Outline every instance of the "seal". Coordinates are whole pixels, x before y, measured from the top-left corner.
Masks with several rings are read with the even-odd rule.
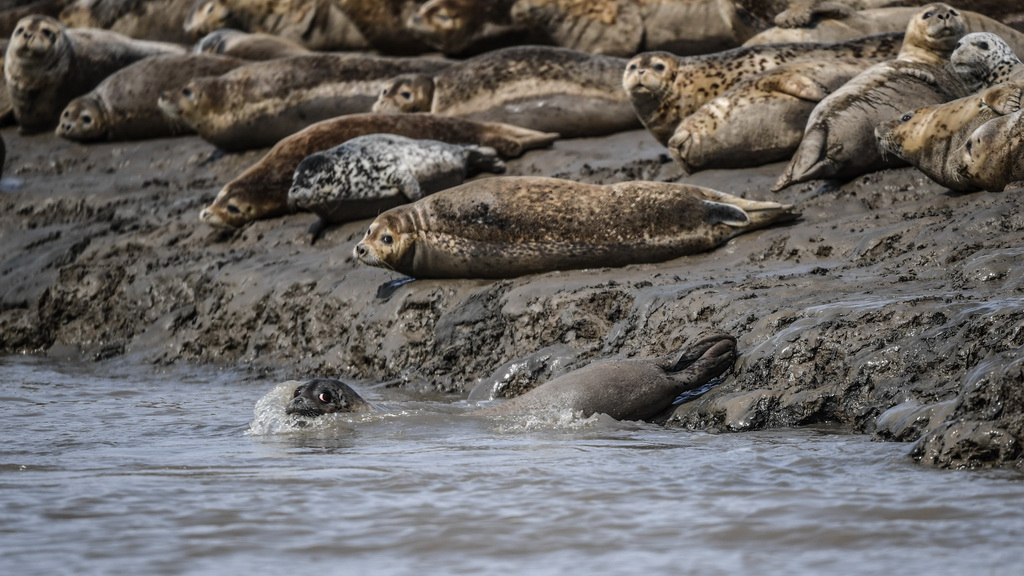
[[[519,157],[525,150],[548,146],[558,138],[558,134],[538,132],[507,124],[478,122],[429,114],[400,114],[386,115],[366,113],[338,117],[322,121],[280,141],[259,161],[221,189],[211,205],[202,210],[199,219],[212,226],[225,229],[237,228],[253,220],[278,216],[289,212],[287,197],[296,167],[306,156],[341,144],[358,136],[381,133],[395,134],[418,139],[428,138],[451,143],[470,143],[493,148],[504,158]]]
[[[721,95],[709,101],[681,121],[668,143],[669,152],[687,173],[713,168],[738,168],[754,166],[788,159],[800,144],[809,115],[817,103],[876,61],[866,59],[839,58],[826,61],[800,61],[782,64],[765,72],[742,81]]]
[[[896,60],[879,63],[869,68],[817,104],[810,115],[803,139],[793,157],[774,186],[775,191],[797,183],[824,178],[848,180],[862,174],[905,164],[896,157],[883,157],[876,144],[874,129],[882,121],[901,116],[906,110],[949,101],[966,95],[966,87],[946,63],[965,29],[964,22],[957,10],[945,4],[933,3],[924,7],[908,26],[903,46]]]
[[[961,149],[979,126],[1000,116],[1013,113],[1020,109],[1019,98],[1011,105],[1007,105],[1005,96],[1009,91],[1024,92],[1024,79],[1016,82],[1003,83],[982,92],[939,105],[927,106],[905,113],[898,119],[881,122],[875,129],[875,137],[881,149],[913,165],[933,180],[953,190],[969,192],[981,189],[981,185],[966,174],[956,159],[961,153]]]
[[[838,58],[894,58],[899,51],[902,40],[902,34],[886,34],[840,43],[798,43],[742,47],[702,56],[680,56],[664,51],[645,52],[629,60],[622,77],[622,84],[640,121],[659,142],[666,146],[680,122],[703,104],[727,91],[741,81],[784,63],[806,60],[822,61]]]
[[[312,154],[301,161],[295,171],[292,185],[288,192],[288,205],[316,213],[321,219],[311,230],[314,241],[325,226],[374,216],[387,209],[423,198],[438,191],[462,184],[466,178],[481,172],[504,173],[505,167],[494,149],[473,145],[445,143],[436,140],[416,139],[390,134],[374,134],[355,138],[333,148]]]
[[[497,405],[468,413],[480,416],[512,416],[554,411],[571,411],[585,417],[595,414],[605,414],[617,420],[659,422],[672,407],[675,399],[681,394],[701,388],[723,375],[733,366],[736,358],[736,339],[726,334],[712,334],[686,344],[684,348],[672,354],[650,359],[613,359],[597,361],[548,381],[518,396]],[[296,387],[292,399],[285,408],[285,413],[314,419],[324,414],[350,412],[366,412],[377,410],[344,382],[331,379],[313,379]]]
[[[123,68],[105,79],[93,90],[72,100],[63,110],[56,132],[59,137],[81,142],[110,141],[147,139],[190,133],[188,126],[163,114],[157,103],[159,95],[165,90],[177,87],[195,76],[206,76],[222,74],[243,64],[243,60],[215,55],[173,55],[151,57]]]
[[[215,54],[235,57],[247,60],[261,61],[309,54],[310,50],[288,39],[264,33],[249,33],[232,29],[225,28],[213,31],[200,39],[193,47],[193,53],[200,54]]]
[[[791,205],[747,200],[709,189],[685,184],[642,181],[597,185],[552,178],[526,177],[495,177],[470,182],[384,212],[372,222],[364,238],[354,247],[354,255],[365,264],[387,268],[414,278],[506,278],[549,271],[659,262],[712,249],[737,234],[799,217]]]
[[[186,44],[191,41],[183,29],[184,22],[195,0],[75,0],[67,5],[60,13],[59,20],[67,26],[74,28],[96,28],[109,30],[134,38]]]
[[[978,127],[954,156],[957,170],[982,190],[997,191],[1024,186],[1024,125],[1024,110],[1019,110],[1012,114],[995,118]]]
[[[282,37],[315,51],[363,50],[371,47],[363,34],[341,6],[342,0],[196,0],[184,21],[183,29],[191,38],[195,39],[221,28],[232,28],[249,32],[270,34]]]
[[[269,146],[317,121],[345,114],[368,112],[377,96],[391,78],[401,74],[416,72],[434,72],[448,66],[448,61],[429,58],[392,58],[345,54],[321,53],[249,63],[220,76],[195,78],[178,90],[164,92],[159,99],[161,108],[171,116],[179,115],[205,140],[226,151],[236,151]]]
[[[406,27],[425,43],[447,55],[460,56],[485,52],[490,49],[503,48],[513,45],[544,43],[540,34],[531,34],[525,26],[512,24],[511,9],[516,0],[491,0],[485,3],[474,0],[427,0],[406,20]]]
[[[61,113],[70,100],[91,90],[110,74],[145,57],[163,54],[184,54],[184,49],[174,44],[136,40],[109,31],[68,29],[55,19],[45,16],[33,15],[20,20],[11,38],[4,62],[4,73],[10,96],[14,115],[24,134],[54,129]]]
[[[625,59],[548,46],[525,46],[497,50],[456,63],[432,75],[420,74],[405,75],[392,79],[382,91],[373,106],[373,111],[380,113],[407,112],[428,112],[480,121],[504,122],[542,132],[556,132],[567,138],[603,135],[638,128],[639,124],[628,98],[618,86]]]
[[[958,42],[950,58],[953,67],[971,93],[987,87],[1024,77],[1024,67],[1012,48],[998,35],[987,32],[967,34]]]

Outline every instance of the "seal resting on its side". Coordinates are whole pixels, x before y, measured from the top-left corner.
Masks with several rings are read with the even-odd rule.
[[[292,182],[294,170],[307,155],[339,145],[358,136],[380,133],[396,134],[413,138],[429,138],[451,143],[469,143],[494,148],[504,158],[519,157],[525,150],[549,146],[559,134],[539,132],[507,124],[472,121],[429,114],[379,114],[365,113],[337,117],[316,123],[280,141],[258,162],[222,188],[211,205],[202,210],[200,217],[203,222],[218,228],[236,228],[254,220],[282,215],[288,212],[287,193]]]
[[[952,71],[948,58],[965,32],[965,25],[958,11],[942,2],[924,6],[908,26],[903,46],[896,60],[883,62],[870,67],[824,99],[815,107],[809,118],[803,139],[783,173],[773,187],[776,191],[794,184],[824,178],[848,180],[863,174],[904,164],[899,158],[883,157],[876,143],[873,130],[880,122],[901,116],[906,110],[949,101],[966,95],[965,85]]]
[[[461,184],[469,176],[482,172],[502,173],[506,168],[494,149],[464,144],[453,144],[434,140],[416,139],[390,134],[374,134],[355,138],[333,148],[312,154],[301,161],[295,171],[292,185],[288,192],[289,205],[316,213],[321,218],[311,231],[314,241],[324,226],[375,216],[386,209],[420,199],[441,190]]]
[[[799,217],[791,205],[748,200],[705,188],[685,184],[642,181],[597,185],[552,178],[530,177],[497,177],[473,181],[438,193],[408,205],[396,207],[378,216],[353,251],[363,263],[390,269],[415,278],[506,278],[548,271],[659,262],[712,249],[740,233]]]
[[[164,54],[184,54],[184,48],[168,43],[137,40],[109,31],[90,29],[69,29],[51,17],[34,15],[21,19],[11,37],[4,61],[4,73],[15,117],[23,134],[54,129],[61,113],[70,100],[91,90],[112,73],[134,62],[150,56]]]
[[[617,420],[634,421],[659,421],[673,406],[673,402],[680,394],[700,388],[731,369],[736,357],[736,341],[734,337],[715,333],[688,344],[680,351],[654,359],[613,359],[597,361],[546,382],[518,396],[494,406],[475,411],[470,415],[493,416],[511,416],[543,412],[568,410],[588,417],[594,414],[605,414]],[[372,411],[376,409],[344,382],[331,379],[313,379],[295,388],[292,399],[286,407],[286,413],[311,418],[331,413]]]
[[[977,128],[953,157],[955,169],[980,189],[992,191],[1001,191],[1008,188],[1024,186],[1024,110],[1019,110],[1012,114],[992,119]],[[1018,103],[1021,95],[1017,93]]]
[[[497,50],[456,63],[432,75],[420,74],[403,75],[391,80],[381,92],[372,110],[379,113],[406,112],[428,112],[480,121],[504,122],[535,130],[558,133],[567,138],[603,135],[636,128],[640,125],[628,98],[619,87],[625,59],[548,46],[526,46]]]
[[[193,47],[193,53],[219,54],[249,60],[259,61],[308,54],[312,51],[288,39],[264,33],[249,33],[227,28],[214,31],[201,38]]]

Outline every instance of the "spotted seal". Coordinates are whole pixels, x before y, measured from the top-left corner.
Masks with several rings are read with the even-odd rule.
[[[453,144],[429,139],[414,139],[392,134],[373,134],[355,138],[335,147],[309,155],[299,163],[294,173],[293,182],[288,192],[288,205],[316,213],[321,219],[311,230],[314,241],[324,226],[374,216],[387,209],[423,198],[438,191],[462,184],[466,178],[480,172],[504,173],[505,167],[494,149],[466,144]]]
[[[1024,67],[1013,49],[998,35],[987,32],[966,34],[957,44],[950,58],[953,68],[964,82],[968,90],[972,92],[1024,76]]]
[[[894,157],[883,157],[876,144],[874,129],[880,122],[901,116],[906,110],[949,101],[967,95],[965,86],[948,65],[947,61],[957,42],[964,35],[965,25],[958,11],[946,4],[935,3],[924,6],[908,26],[903,46],[896,60],[879,63],[869,68],[821,101],[812,112],[800,145],[772,190],[776,191],[796,183],[825,178],[848,180],[862,174],[900,165],[904,162]]]
[[[709,189],[685,184],[657,182],[625,182],[607,185],[588,184],[553,178],[525,177],[496,177],[473,181],[383,213],[372,222],[364,238],[354,247],[354,255],[365,264],[387,268],[415,278],[505,278],[548,271],[659,262],[712,249],[740,233],[799,217],[791,205],[747,200]]]
[[[997,191],[1024,186],[1024,110],[1019,110],[1012,114],[995,118],[983,124],[976,129],[952,158],[956,170],[980,189],[992,191]],[[1016,95],[1019,103],[1020,94]]]
[[[171,42],[181,44],[189,43],[189,38],[183,29],[185,19],[190,10],[194,0],[75,0],[67,5],[60,13],[59,20],[68,27],[81,28],[102,28],[134,38]]]
[[[164,92],[159,101],[162,109],[171,116],[179,115],[205,140],[228,152],[269,146],[317,121],[345,114],[369,112],[374,100],[390,79],[401,74],[416,72],[434,72],[448,66],[448,61],[430,58],[393,58],[346,54],[321,53],[249,63],[220,76],[195,78],[178,90]]]
[[[362,32],[341,6],[341,0],[196,0],[185,19],[183,29],[194,39],[222,28],[233,28],[248,32],[272,34],[295,42],[311,50],[324,51],[339,50],[363,50],[371,47]]]
[[[496,50],[454,64],[432,75],[420,74],[405,75],[392,79],[382,91],[373,106],[374,113],[426,112],[481,121],[503,122],[545,132],[556,132],[567,138],[602,135],[637,128],[639,124],[628,99],[618,85],[625,59],[548,46],[527,46]]]
[[[631,59],[626,66],[622,75],[622,85],[629,97],[636,114],[647,129],[661,144],[667,144],[679,123],[706,102],[720,95],[745,79],[784,63],[805,60],[823,61],[832,58],[894,58],[900,49],[903,34],[886,34],[840,43],[798,43],[743,47],[701,56],[680,56],[664,51],[645,52]]]
[[[191,129],[182,122],[174,120],[163,114],[157,104],[158,97],[164,90],[179,86],[194,76],[208,76],[222,74],[243,64],[243,60],[215,55],[173,55],[151,57],[123,68],[105,79],[93,90],[72,100],[63,110],[56,132],[59,137],[82,142],[149,139],[189,133]]]
[[[193,53],[200,54],[216,54],[230,56],[247,60],[267,60],[309,54],[311,51],[297,43],[282,37],[264,33],[249,33],[232,29],[224,28],[211,32],[197,41],[193,47]]]
[[[54,129],[61,113],[70,100],[91,90],[110,74],[145,57],[163,54],[184,54],[184,49],[179,46],[167,43],[136,40],[110,31],[87,29],[69,29],[52,17],[33,15],[20,20],[11,38],[4,62],[4,72],[14,114],[22,132],[28,133]]]
[[[557,138],[558,134],[538,132],[507,124],[478,122],[429,114],[392,114],[386,115],[366,113],[343,116],[322,121],[280,141],[258,162],[222,188],[211,205],[202,210],[200,217],[203,222],[218,228],[237,228],[253,220],[278,216],[288,212],[287,195],[295,169],[306,156],[338,145],[358,136],[381,133],[396,134],[414,138],[427,138],[453,143],[470,143],[493,148],[504,158],[519,157],[525,150],[548,146]]]
[[[622,421],[661,421],[681,394],[699,389],[725,374],[734,364],[736,357],[736,339],[726,334],[711,334],[686,344],[681,350],[658,358],[642,359],[615,359],[599,360],[546,382],[520,395],[494,406],[470,412],[471,416],[509,416],[568,410],[586,417],[596,414],[604,414]],[[369,412],[377,409],[341,380],[319,378],[308,381],[296,387],[292,398],[285,408],[286,413],[308,418],[316,418],[329,413]]]
[[[788,159],[801,141],[808,117],[817,103],[876,61],[867,59],[838,58],[825,61],[801,61],[786,63],[740,82],[728,91],[706,103],[680,122],[668,144],[669,153],[688,173],[711,168],[739,168],[759,165]]]

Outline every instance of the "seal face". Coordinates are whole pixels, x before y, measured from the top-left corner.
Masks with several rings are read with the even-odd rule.
[[[978,32],[965,35],[956,45],[950,59],[955,71],[964,82],[969,91],[973,92],[1004,82],[1024,77],[1024,66],[1011,47],[998,35],[988,32]]]
[[[326,224],[350,221],[376,215],[382,210],[422,198],[433,193],[462,183],[466,177],[481,171],[504,172],[505,166],[494,149],[469,145],[451,144],[434,140],[416,140],[392,134],[376,134],[358,137],[331,149],[312,154],[301,161],[295,171],[293,183],[288,193],[289,204],[316,213]]]
[[[374,407],[361,398],[350,386],[339,380],[319,378],[307,381],[295,389],[292,399],[286,407],[285,412],[291,414],[312,418],[327,414],[339,412],[364,412],[375,411]]]
[[[566,138],[603,135],[639,127],[637,118],[628,99],[619,86],[625,59],[548,46],[523,46],[492,51],[454,64],[428,76],[404,76],[393,79],[381,92],[372,109],[376,112],[427,112],[479,121],[503,122],[539,131],[559,133]]]
[[[408,205],[396,207],[377,217],[353,252],[365,264],[387,268],[415,278],[505,278],[546,271],[657,262],[712,249],[738,233],[798,217],[792,206],[769,202],[750,201],[705,188],[682,184],[653,182],[627,182],[602,186],[551,178],[497,177],[470,182],[438,193]]]
[[[881,122],[901,116],[908,110],[949,101],[967,95],[966,88],[945,63],[966,28],[958,11],[942,3],[934,3],[922,8],[908,26],[903,46],[896,60],[879,63],[869,68],[817,104],[809,117],[804,136],[796,152],[773,188],[777,191],[793,184],[821,178],[850,179],[865,173],[904,164],[899,158],[883,157],[877,146],[874,134],[875,127]]]
[[[337,117],[319,122],[279,142],[258,162],[222,188],[211,205],[202,210],[200,217],[203,222],[218,228],[237,228],[255,219],[272,217],[288,212],[288,191],[291,186],[295,169],[302,160],[311,154],[337,146],[359,136],[381,133],[393,134],[420,139],[428,138],[451,143],[471,143],[495,149],[502,157],[517,157],[526,150],[550,145],[559,134],[538,132],[506,124],[478,122],[429,114],[402,114],[386,115],[365,113]]]
[[[1009,187],[1024,185],[1024,110],[1019,109],[1012,114],[995,118],[979,126],[953,155],[954,169],[980,189],[991,191],[1001,191]]]

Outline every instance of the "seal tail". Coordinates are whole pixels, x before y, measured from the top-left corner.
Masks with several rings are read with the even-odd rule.
[[[513,158],[518,157],[528,150],[547,147],[560,138],[560,134],[537,131],[509,124],[493,122],[483,122],[484,134],[483,143],[496,149],[501,156],[507,158]]]
[[[499,158],[498,153],[494,148],[481,146],[467,146],[467,164],[470,174],[482,172],[488,172],[499,174],[506,172],[506,164]]]
[[[706,189],[705,194],[706,207],[708,214],[714,221],[743,230],[751,230],[767,226],[772,224],[794,220],[803,215],[791,204],[784,204],[772,201],[749,200],[714,190]]]

